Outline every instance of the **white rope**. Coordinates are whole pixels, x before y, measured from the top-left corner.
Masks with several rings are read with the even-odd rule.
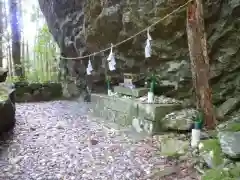
[[[173,14],[177,12],[183,8],[191,2],[193,0],[189,0],[189,1],[182,5],[177,8],[170,13],[165,16],[149,26],[130,37],[120,42],[119,42],[114,45],[113,43],[111,46],[111,47],[98,51],[88,55],[77,57],[67,57],[59,56],[63,59],[70,60],[82,59],[90,57],[100,53],[105,52],[109,50],[112,50],[110,49],[118,46],[128,41],[141,34],[145,32],[152,27],[153,27],[157,24],[171,16]]]

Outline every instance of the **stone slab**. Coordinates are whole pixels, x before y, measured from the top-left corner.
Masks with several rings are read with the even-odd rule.
[[[127,95],[135,97],[141,97],[147,94],[148,90],[148,88],[135,88],[133,89],[120,86],[114,86],[113,88],[114,92],[118,93],[119,94]]]
[[[138,117],[149,120],[154,121],[161,121],[162,118],[167,114],[173,111],[181,109],[183,107],[179,104],[157,104],[137,103],[138,115]]]
[[[153,132],[153,128],[155,123],[154,121],[150,121],[143,119],[138,118],[134,118],[132,121],[132,126],[136,132],[140,133],[144,133],[142,132],[149,134],[151,134]]]
[[[92,94],[91,98],[93,111],[93,115],[104,118],[105,119],[116,123],[120,125],[125,126],[131,125],[132,120],[132,116],[133,117],[137,116],[137,110],[134,105],[133,101],[132,101],[128,99],[114,97],[105,95],[97,94]]]

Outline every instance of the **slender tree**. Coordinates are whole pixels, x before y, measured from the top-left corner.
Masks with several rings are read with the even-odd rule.
[[[20,48],[21,54],[20,55],[22,71],[24,78],[25,76],[25,43],[23,29],[24,26],[23,21],[23,11],[22,0],[18,0],[19,10],[19,16],[18,14],[19,19],[19,23],[20,35],[21,35],[20,38],[21,44],[20,43]]]
[[[2,17],[0,20],[0,67],[4,66],[3,65],[3,39],[4,41],[3,37],[3,34],[4,22]],[[5,16],[3,14],[3,0],[0,0],[0,17],[1,17]]]
[[[195,90],[197,103],[196,105],[198,109],[204,113],[205,125],[207,129],[211,129],[215,128],[215,124],[216,120],[212,103],[211,89],[209,85],[210,71],[209,59],[207,51],[206,35],[204,27],[203,8],[202,0],[194,0],[188,7],[187,22],[187,26],[188,42],[190,58],[191,62],[191,66],[193,81],[193,85]]]
[[[21,32],[20,28],[19,23],[20,22],[18,16],[19,12],[19,8],[17,0],[9,0],[9,13],[11,18],[10,22],[11,22],[11,33],[12,47],[12,57],[15,67],[15,72],[16,76],[21,77],[19,78],[24,78],[21,61]]]

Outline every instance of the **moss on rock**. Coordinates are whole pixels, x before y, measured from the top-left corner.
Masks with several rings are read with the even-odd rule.
[[[240,177],[240,171],[239,167],[235,167],[230,169],[228,168],[216,169],[214,169],[209,170],[203,175],[202,180],[234,180]]]
[[[219,124],[216,128],[218,132],[224,131],[224,132],[228,131],[229,132],[236,132],[240,131],[240,121],[239,114],[235,114],[237,115],[230,117],[229,119],[225,119],[228,120],[224,122]]]
[[[0,88],[0,102],[5,101],[8,99],[8,96],[6,92],[1,90]]]
[[[9,96],[8,95],[9,93],[8,92],[4,87],[0,86],[0,103],[3,102],[5,102],[7,100]]]
[[[230,123],[226,128],[225,131],[236,132],[240,131],[240,123],[236,123],[238,122],[234,123]]]
[[[162,155],[163,156],[171,157],[173,158],[177,158],[182,155],[186,153],[188,149],[189,145],[189,142],[184,140],[178,139],[175,137],[165,135],[165,136],[163,135],[160,139],[159,137],[161,144],[160,143],[161,150],[162,151],[158,153]]]
[[[199,145],[200,153],[204,154],[205,153],[209,154],[211,157],[212,161],[212,165],[215,167],[220,166],[222,163],[223,165],[224,160],[223,155],[220,144],[218,140],[219,139],[209,139],[207,140],[203,140]]]

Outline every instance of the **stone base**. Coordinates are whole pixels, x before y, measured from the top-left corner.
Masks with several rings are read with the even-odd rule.
[[[157,133],[162,131],[164,126],[160,124],[162,119],[168,113],[178,109],[181,109],[181,105],[175,104],[143,104],[137,101],[132,99],[122,98],[100,94],[92,94],[91,98],[92,102],[91,104],[93,111],[93,115],[118,124],[124,127],[133,125],[133,127],[139,132],[139,126],[142,130],[142,132],[146,132],[149,134]],[[133,118],[135,120],[133,123]]]
[[[114,92],[119,94],[132,96],[135,97],[140,97],[146,95],[148,91],[148,88],[135,88],[133,89],[120,86],[114,86]]]

